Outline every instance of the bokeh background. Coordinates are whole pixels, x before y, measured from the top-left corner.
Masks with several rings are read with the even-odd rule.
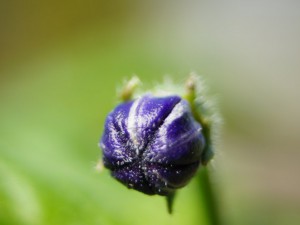
[[[168,74],[179,82],[183,82],[189,72],[194,71],[203,76],[210,89],[210,94],[218,97],[220,109],[225,119],[216,159],[213,164],[218,201],[224,224],[237,225],[300,225],[300,181],[299,177],[300,143],[300,90],[300,1],[284,0],[175,1],[90,1],[53,0],[37,1],[0,0],[0,225],[55,225],[166,224],[205,224],[204,206],[198,196],[198,186],[195,180],[179,192],[175,204],[174,216],[167,215],[164,199],[159,197],[150,197],[125,188],[110,177],[108,171],[97,173],[94,168],[101,154],[97,144],[102,132],[105,117],[116,103],[116,87],[133,74],[139,75],[146,87],[161,81],[163,76]]]

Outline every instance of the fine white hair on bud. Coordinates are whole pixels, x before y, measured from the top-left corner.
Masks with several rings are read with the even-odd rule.
[[[106,118],[104,130],[100,143],[100,147],[103,152],[103,166],[110,170],[113,177],[126,186],[149,195],[160,195],[167,196],[169,211],[171,211],[175,191],[187,185],[200,167],[206,166],[215,154],[215,137],[220,122],[220,118],[214,102],[207,99],[206,88],[201,77],[192,72],[184,84],[179,85],[174,83],[170,77],[166,77],[163,82],[156,85],[151,89],[146,91],[136,91],[137,87],[142,82],[135,76],[128,81],[121,90],[119,96],[122,102],[113,109]],[[101,169],[101,163],[97,169]]]

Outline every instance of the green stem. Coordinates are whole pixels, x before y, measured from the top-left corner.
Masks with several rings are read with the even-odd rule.
[[[218,209],[217,201],[214,188],[213,187],[210,174],[209,168],[205,167],[204,167],[200,169],[199,179],[198,177],[197,181],[198,179],[199,193],[200,201],[203,202],[203,210],[205,211],[204,215],[206,215],[207,225],[220,225],[221,223],[219,212],[219,207]]]
[[[200,170],[200,174],[198,179],[199,191],[199,201],[203,202],[204,215],[206,215],[207,225],[220,225],[221,223],[219,211],[217,203],[217,199],[215,193],[212,183],[209,169],[207,165],[212,158],[214,154],[212,139],[211,134],[211,129],[212,125],[210,119],[204,114],[200,103],[197,105],[196,101],[199,87],[197,83],[197,78],[195,75],[191,75],[187,80],[186,85],[186,93],[184,97],[189,103],[191,108],[192,113],[196,121],[200,123],[202,127],[202,132],[206,142],[203,151],[201,162],[203,166]]]

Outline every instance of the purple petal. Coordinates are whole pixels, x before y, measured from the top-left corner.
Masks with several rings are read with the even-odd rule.
[[[129,111],[133,103],[134,102],[128,102],[118,106],[114,111],[109,114],[106,120],[104,133],[101,140],[100,145],[103,151],[104,157],[104,164],[108,167],[116,166],[121,165],[132,162],[136,156],[135,151],[132,151],[130,147],[129,137],[127,129],[127,122]]]
[[[109,114],[106,121],[104,133],[100,143],[103,153],[104,165],[112,171],[112,176],[125,185],[129,187],[150,195],[155,194],[166,195],[178,188],[185,186],[195,173],[200,165],[201,156],[205,143],[201,130],[201,126],[193,117],[188,103],[177,96],[171,96],[160,98],[146,95],[134,101],[123,103],[116,107],[114,111]]]
[[[187,102],[183,100],[175,106],[173,110],[165,120],[158,130],[144,153],[146,160],[150,162],[154,162],[162,164],[167,164],[184,165],[197,162],[201,159],[201,155],[204,145],[204,140],[201,132],[201,128],[200,124],[196,122],[192,116]]]
[[[159,188],[156,190],[158,194],[163,190],[173,190],[185,186],[194,175],[199,167],[200,164],[201,163],[197,162],[192,164],[186,165],[170,165],[152,164],[148,165],[147,170],[146,177],[151,180],[148,182],[156,183]]]
[[[177,96],[172,96],[161,98],[156,98],[149,95],[145,95],[135,101],[130,110],[128,117],[128,131],[132,142],[134,147],[138,149],[139,152],[144,151],[147,144],[152,139],[154,134],[164,121],[167,116],[168,116],[175,106],[181,99]]]
[[[145,179],[145,175],[143,169],[137,164],[133,164],[133,165],[122,167],[122,168],[115,171],[112,171],[112,176],[125,185],[129,188],[133,188],[134,189],[150,195],[156,194],[149,184],[149,182]]]

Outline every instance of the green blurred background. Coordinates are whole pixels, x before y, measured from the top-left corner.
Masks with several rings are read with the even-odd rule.
[[[96,225],[125,224],[131,225],[150,224],[205,224],[204,207],[198,196],[198,186],[195,180],[179,192],[175,205],[174,216],[167,215],[165,200],[159,197],[150,197],[125,188],[110,177],[108,171],[97,173],[94,168],[102,152],[96,145],[102,133],[104,118],[116,103],[116,87],[133,74],[137,74],[145,84],[145,88],[162,80],[163,75],[169,75],[179,82],[183,82],[189,72],[194,71],[202,75],[210,87],[210,94],[216,95],[225,121],[216,159],[213,163],[215,180],[214,184],[218,192],[218,201],[224,223],[232,225],[287,225],[300,224],[299,151],[300,117],[299,91],[300,77],[300,5],[298,1],[287,0],[223,1],[105,1],[55,0],[35,1],[1,0],[0,8],[0,225],[7,225]]]

